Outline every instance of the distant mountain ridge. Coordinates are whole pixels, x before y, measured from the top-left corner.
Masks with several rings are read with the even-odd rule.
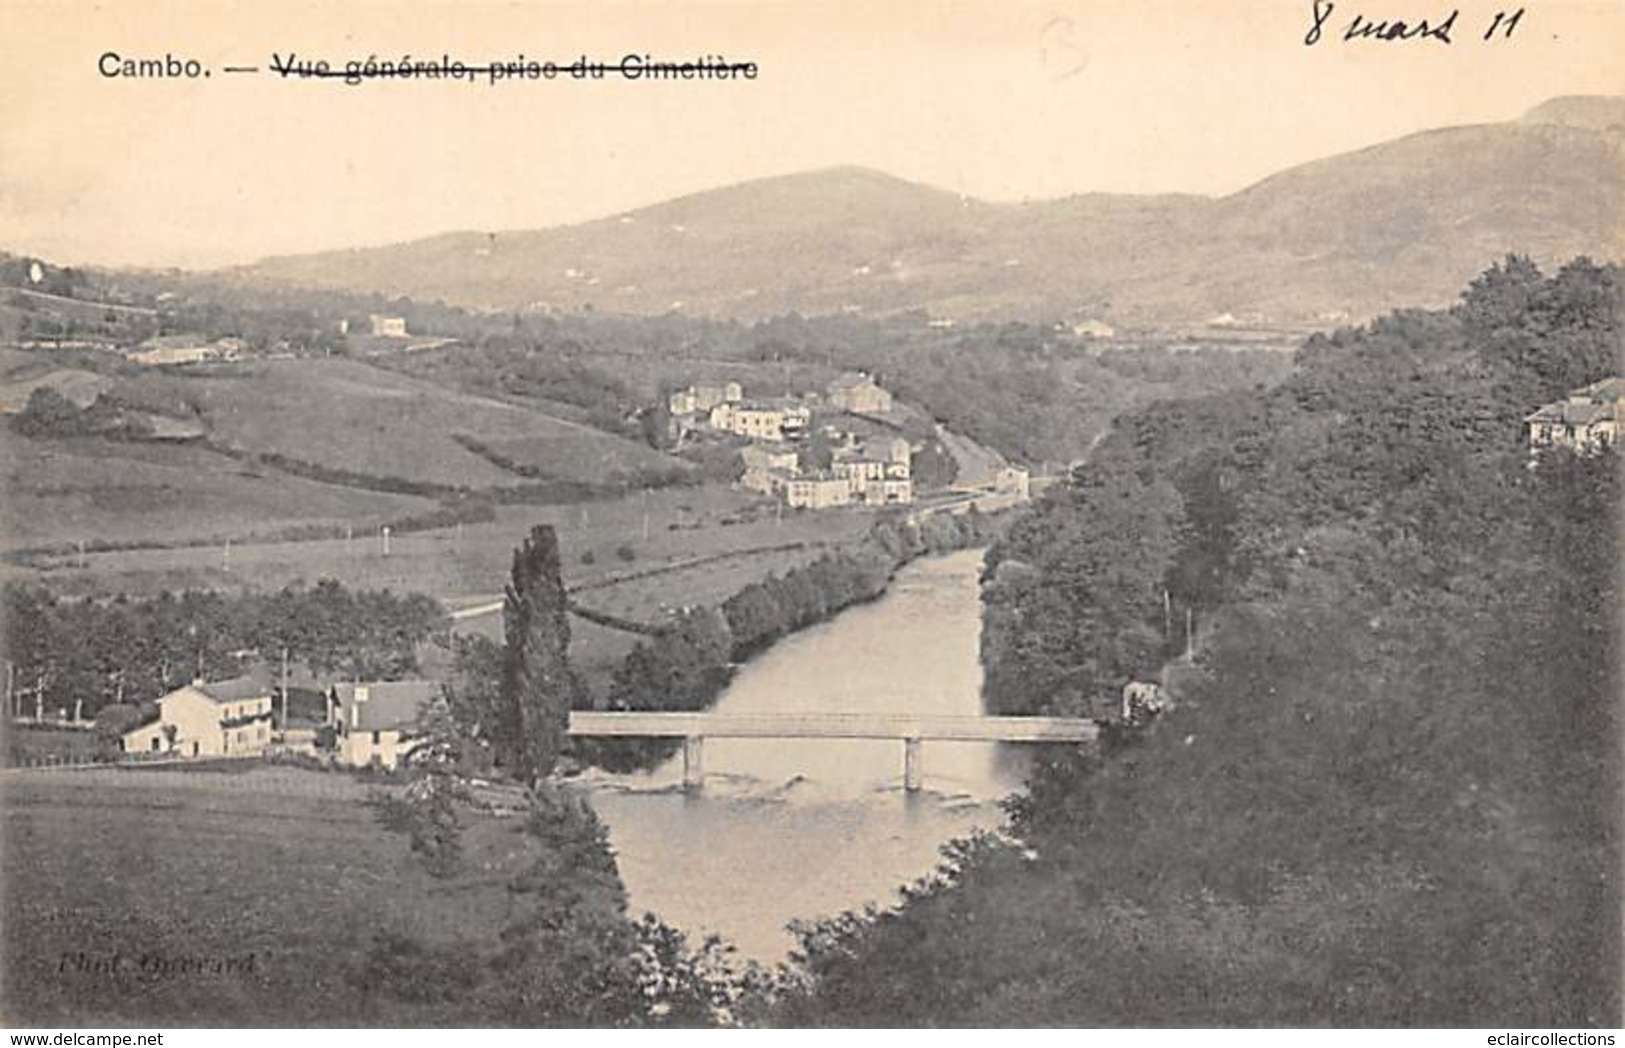
[[[843,167],[764,179],[702,192],[578,225],[513,233],[452,233],[393,246],[278,258],[224,272],[232,278],[389,293],[480,308],[660,314],[668,311],[749,318],[786,313],[887,313],[919,308],[949,318],[1091,316],[1125,323],[1196,322],[1223,314],[1264,323],[1309,323],[1365,316],[1403,305],[1442,305],[1489,262],[1512,250],[1549,262],[1581,254],[1612,260],[1625,255],[1625,97],[1571,97],[1549,100],[1516,121],[1433,130],[1291,168],[1226,197],[1091,194],[1027,204],[990,203],[861,168]]]

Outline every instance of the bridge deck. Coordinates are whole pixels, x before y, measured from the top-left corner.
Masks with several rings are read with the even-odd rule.
[[[652,712],[571,712],[567,734],[574,736],[615,736],[717,738],[822,738],[1037,742],[1089,741],[1098,735],[1098,725],[1089,719],[1022,716],[977,717],[921,716],[872,713],[729,714]]]

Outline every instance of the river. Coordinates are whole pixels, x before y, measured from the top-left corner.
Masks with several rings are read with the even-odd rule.
[[[719,932],[745,956],[773,962],[796,944],[785,924],[897,899],[896,889],[933,871],[942,843],[978,828],[996,828],[1004,817],[996,802],[1022,785],[1021,753],[993,743],[924,742],[924,790],[912,796],[902,790],[903,746],[900,741],[710,739],[706,741],[704,793],[689,796],[681,790],[681,755],[647,774],[589,776],[592,804],[607,825],[634,915],[650,910],[691,935]],[[786,639],[741,668],[715,708],[726,713],[874,711],[979,716],[981,707],[979,550],[919,560],[899,572],[885,596]]]

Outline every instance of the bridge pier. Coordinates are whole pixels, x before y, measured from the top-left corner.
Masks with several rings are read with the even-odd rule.
[[[703,758],[704,736],[684,736],[683,753],[683,784],[686,791],[699,791],[703,786],[704,773]]]
[[[904,791],[911,793],[918,792],[922,785],[922,740],[916,736],[904,739]]]

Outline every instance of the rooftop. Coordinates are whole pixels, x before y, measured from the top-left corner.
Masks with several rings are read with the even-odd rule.
[[[195,681],[187,687],[216,703],[223,704],[271,697],[271,689],[248,675],[227,680],[212,682]]]
[[[434,681],[415,680],[411,681],[344,683],[334,685],[333,690],[338,701],[347,714],[346,719],[354,730],[373,731],[396,730],[414,725],[417,721],[419,708],[426,702],[440,696],[440,684]],[[357,702],[357,691],[365,693],[365,698]]]
[[[1525,422],[1559,422],[1578,425],[1588,425],[1607,420],[1619,421],[1621,417],[1621,399],[1625,397],[1625,378],[1611,377],[1571,392],[1565,399],[1544,405],[1526,417]]]
[[[853,389],[867,387],[875,384],[874,379],[866,373],[854,372],[849,372],[841,375],[830,384],[830,390],[836,390]]]

